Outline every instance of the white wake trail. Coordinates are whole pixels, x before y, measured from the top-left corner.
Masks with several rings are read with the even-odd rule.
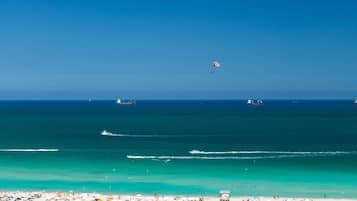
[[[250,160],[269,159],[289,158],[305,157],[302,155],[284,155],[264,156],[250,156],[252,157],[246,156],[239,157],[237,156],[164,156],[153,156],[133,155],[127,155],[128,160],[129,159],[158,159],[162,160],[167,159],[171,159],[190,160],[216,160]]]
[[[102,131],[101,135],[103,136],[118,137],[144,137],[142,138],[149,137],[154,137],[158,138],[163,137],[171,137],[167,135],[138,135],[132,134],[134,135],[130,134],[122,134],[112,133],[105,130],[103,131]]]
[[[215,155],[234,154],[288,154],[301,155],[315,154],[322,155],[324,154],[329,155],[342,154],[346,154],[357,153],[354,151],[350,152],[342,151],[321,151],[317,152],[297,151],[264,151],[260,150],[254,151],[204,151],[196,150],[192,150],[188,152],[193,155]]]
[[[58,149],[0,149],[0,152],[57,152],[60,150]]]

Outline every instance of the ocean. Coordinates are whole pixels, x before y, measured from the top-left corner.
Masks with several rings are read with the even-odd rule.
[[[137,105],[118,105],[113,101],[0,101],[0,190],[36,190],[121,193],[206,195],[217,195],[220,190],[226,189],[231,191],[233,196],[288,196],[350,198],[357,198],[357,105],[350,101],[313,101],[309,100],[293,101],[266,101],[264,105],[255,106],[245,104],[245,101],[207,101],[203,100],[187,101],[171,101],[147,100],[137,101]],[[107,135],[101,135],[104,129]]]

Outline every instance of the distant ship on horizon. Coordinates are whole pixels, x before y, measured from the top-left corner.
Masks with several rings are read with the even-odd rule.
[[[263,100],[260,99],[256,100],[252,99],[248,99],[247,102],[248,105],[260,105],[264,104]]]
[[[136,104],[136,101],[134,100],[125,100],[117,99],[116,102],[116,104],[123,105],[131,105]]]

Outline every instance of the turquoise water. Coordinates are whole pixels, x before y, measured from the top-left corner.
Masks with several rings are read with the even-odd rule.
[[[230,189],[233,195],[243,195],[336,197],[357,198],[357,106],[349,101],[267,101],[263,106],[247,106],[244,101],[138,101],[136,105],[117,105],[112,101],[1,101],[0,106],[0,189],[23,190],[65,190],[118,193],[143,193],[216,195],[220,189]],[[100,135],[104,129],[116,136],[104,136]],[[46,149],[41,152],[27,149]]]

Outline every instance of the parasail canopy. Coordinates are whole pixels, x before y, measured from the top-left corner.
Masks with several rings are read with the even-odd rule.
[[[216,68],[220,68],[221,66],[221,64],[217,61],[213,61],[212,64],[213,67]]]

